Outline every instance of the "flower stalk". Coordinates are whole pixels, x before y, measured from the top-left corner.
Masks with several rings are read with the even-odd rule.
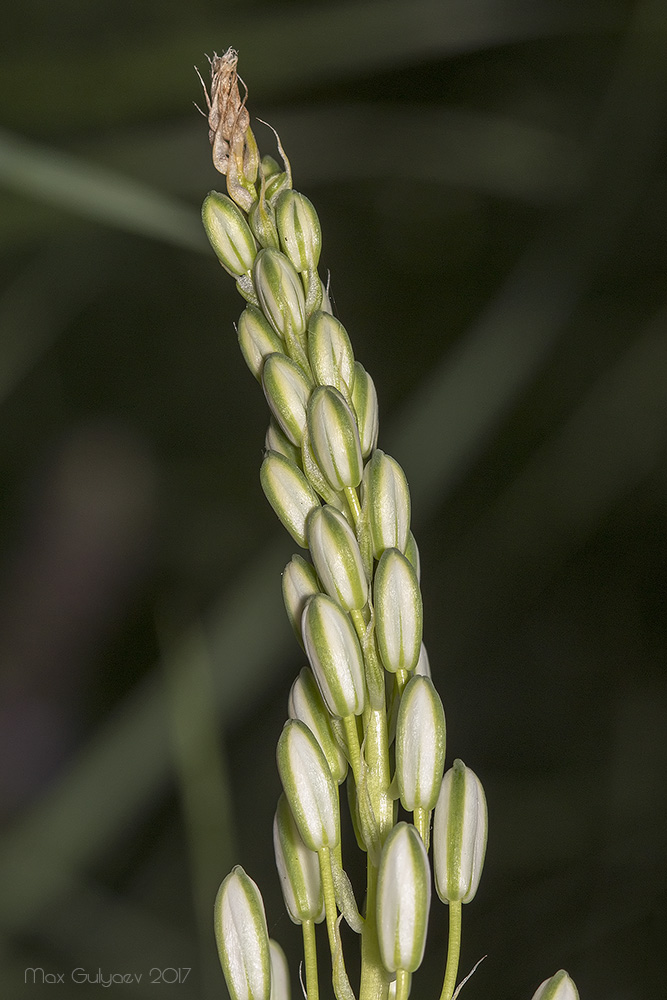
[[[441,1000],[454,998],[460,951],[462,903],[471,901],[479,886],[486,843],[486,802],[479,778],[458,759],[444,777],[445,718],[424,647],[418,547],[411,529],[411,497],[405,473],[397,461],[377,447],[379,428],[377,396],[372,378],[354,355],[348,332],[332,311],[318,268],[323,241],[319,218],[309,198],[292,188],[292,170],[276,135],[282,167],[271,156],[260,158],[239,84],[235,50],[211,60],[211,94],[206,96],[214,165],[226,178],[227,194],[209,193],[201,217],[216,255],[247,303],[238,324],[238,339],[245,362],[263,390],[270,412],[260,484],[280,521],[305,554],[293,556],[284,571],[282,589],[288,619],[309,660],[290,691],[289,716],[278,741],[277,763],[284,791],[274,821],[275,854],[288,914],[302,928],[307,1000],[319,1000],[315,924],[325,917],[336,1000],[356,1000],[346,972],[339,923],[344,918],[361,937],[360,1000],[405,1000],[424,954],[431,893],[430,839],[437,895],[449,906],[449,940]],[[274,948],[274,987],[261,895],[253,882],[238,868],[223,882],[216,907],[216,931],[221,960],[233,1000],[267,1000],[285,995],[284,955]],[[368,857],[363,915],[357,911],[354,891],[342,866],[339,785],[346,781],[357,842]],[[576,996],[560,972],[538,989],[539,1000],[569,1000]],[[240,926],[228,914],[231,897],[242,918]],[[397,798],[413,822],[399,817]],[[247,941],[238,926],[250,928]]]

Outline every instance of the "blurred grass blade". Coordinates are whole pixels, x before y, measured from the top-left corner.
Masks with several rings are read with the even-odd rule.
[[[91,220],[187,249],[208,252],[197,211],[140,183],[56,150],[36,144],[0,129],[0,184],[18,193],[41,200]]]
[[[263,9],[261,16],[226,10],[224,22],[219,18],[186,35],[183,31],[128,45],[61,51],[51,44],[37,49],[32,40],[29,49],[0,61],[0,117],[10,127],[39,129],[43,134],[58,129],[87,128],[151,115],[156,118],[186,109],[190,101],[199,97],[197,82],[187,68],[213,45],[220,51],[230,44],[242,52],[245,78],[252,81],[253,101],[267,93],[274,99],[290,88],[402,68],[418,61],[479,50],[543,37],[615,30],[624,24],[626,7],[615,0],[543,1],[523,0],[449,0],[445,6],[440,0],[372,0],[365,2],[350,0],[346,3],[303,5],[273,13]],[[104,80],[104,86],[81,87],[81,80]],[[34,100],[35,86],[39,87],[39,101]]]

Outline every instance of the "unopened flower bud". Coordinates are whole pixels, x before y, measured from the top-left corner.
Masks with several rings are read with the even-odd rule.
[[[267,247],[279,250],[280,246],[275,220],[275,211],[267,201],[264,193],[260,193],[260,197],[254,202],[248,213],[248,223],[257,241],[261,247]]]
[[[310,512],[319,505],[319,499],[299,468],[281,454],[271,451],[266,455],[260,470],[260,479],[263,491],[281,522],[297,543],[307,549],[306,530],[306,520]]]
[[[305,339],[306,322],[305,301],[302,283],[292,264],[285,255],[274,249],[266,248],[258,253],[254,263],[253,276],[258,299],[265,314],[279,335],[289,344],[295,339],[300,342]]]
[[[407,544],[410,527],[411,504],[408,484],[403,470],[393,458],[377,448],[368,464],[364,482],[364,504],[368,503],[369,518],[375,558],[379,559],[386,548],[395,548],[404,553]]]
[[[343,514],[330,505],[315,509],[309,517],[306,527],[308,544],[314,565],[325,592],[340,604],[345,611],[361,610],[368,601],[368,584],[358,543],[353,530]]]
[[[282,590],[284,603],[288,618],[298,640],[302,645],[302,636],[301,621],[307,599],[322,591],[314,567],[296,553],[284,569],[282,579]]]
[[[302,440],[300,457],[301,465],[308,479],[318,494],[327,503],[342,511],[348,509],[344,495],[333,488],[321,470],[313,452],[307,425]]]
[[[379,428],[378,401],[374,383],[367,371],[359,362],[355,362],[354,369],[352,392],[352,402],[358,425],[362,454],[364,458],[368,457],[376,446]]]
[[[419,809],[432,810],[436,805],[444,771],[446,735],[445,715],[441,700],[432,682],[424,676],[413,676],[405,687],[399,707],[396,729],[396,776],[402,805],[408,811]]]
[[[326,705],[332,715],[342,718],[362,713],[365,701],[365,689],[362,652],[353,626],[348,616],[336,602],[324,594],[319,594],[308,601],[302,619],[303,638],[307,655]]]
[[[286,956],[282,948],[274,939],[269,939],[270,951],[271,975],[271,993],[270,1000],[290,1000],[291,994],[289,969]]]
[[[376,616],[375,631],[379,652],[385,669],[392,673],[402,670],[412,671],[416,666],[420,655],[422,636],[422,598],[414,569],[403,554],[395,548],[385,550],[377,566],[374,582],[374,603]]]
[[[215,933],[220,960],[227,985],[232,1000],[270,1000],[271,990],[271,976],[269,940],[262,897],[256,884],[245,872],[241,866],[236,866],[221,884],[215,903],[214,914]]]
[[[288,702],[288,716],[302,721],[314,735],[324,754],[334,781],[340,785],[347,775],[348,767],[347,760],[333,732],[331,716],[326,707],[312,671],[309,667],[303,667],[292,686]]]
[[[262,373],[262,384],[267,401],[276,420],[286,435],[296,446],[300,447],[306,425],[307,404],[312,391],[312,384],[299,365],[282,353],[274,353],[267,356],[264,362]]]
[[[363,469],[358,431],[355,418],[340,392],[333,388],[324,386],[319,386],[314,389],[308,402],[307,419],[312,449],[319,466],[332,487],[336,490],[342,490],[346,487],[356,487],[360,483]]]
[[[319,220],[314,207],[307,197],[293,190],[287,190],[282,193],[276,203],[276,223],[282,250],[299,273],[317,268],[321,249],[321,230]]]
[[[244,309],[239,319],[237,332],[239,344],[245,360],[250,370],[257,380],[261,381],[262,367],[267,356],[273,353],[280,353],[284,351],[284,345],[281,339],[259,309],[250,304]]]
[[[307,333],[308,343],[308,356],[315,380],[318,385],[333,386],[349,401],[355,374],[355,365],[352,347],[346,330],[338,320],[327,312],[319,311],[313,314],[309,320]]]
[[[285,794],[303,841],[310,850],[317,851],[324,847],[335,848],[340,841],[340,824],[338,792],[323,753],[314,735],[301,721],[291,719],[286,722],[278,742],[277,753],[278,769]]]
[[[419,550],[413,534],[411,530],[408,535],[408,538],[404,553],[406,557],[414,568],[418,582],[420,581],[421,571],[421,566]]]
[[[301,465],[301,452],[299,448],[291,442],[272,415],[270,421],[265,437],[265,450],[278,452],[290,460],[294,465]]]
[[[401,821],[390,832],[384,844],[379,864],[376,913],[378,938],[383,965],[390,973],[399,970],[414,972],[422,962],[425,947],[431,895],[430,869],[425,847],[415,827]]]
[[[320,922],[324,917],[324,904],[318,855],[305,846],[284,793],[279,799],[273,825],[273,838],[276,863],[286,908],[292,921],[299,924],[309,920]]]
[[[532,1000],[579,1000],[579,994],[576,986],[565,970],[561,970],[549,979],[544,981],[533,996]]]
[[[485,795],[481,783],[473,771],[458,758],[444,776],[434,814],[433,841],[435,882],[438,895],[443,902],[461,901],[465,903],[471,901],[475,896],[480,880],[486,848],[488,819]]]
[[[202,207],[202,220],[209,240],[222,265],[231,275],[239,277],[249,271],[253,266],[257,252],[255,240],[243,214],[229,197],[213,191],[207,195]]]

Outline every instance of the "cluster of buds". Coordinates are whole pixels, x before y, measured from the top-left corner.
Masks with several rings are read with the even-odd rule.
[[[342,918],[361,936],[362,965],[360,991],[361,1000],[405,1000],[425,950],[433,870],[436,893],[450,909],[450,940],[441,1000],[451,1000],[456,989],[462,904],[472,900],[479,885],[488,833],[484,790],[475,773],[458,760],[445,772],[445,716],[422,640],[423,616],[418,548],[411,530],[410,490],[399,462],[378,448],[378,404],[373,380],[355,356],[346,330],[334,315],[318,270],[322,231],[312,202],[293,189],[290,166],[278,141],[283,167],[270,157],[260,159],[237,83],[235,51],[212,61],[213,86],[208,105],[215,164],[227,177],[228,195],[210,192],[203,205],[204,227],[221,264],[235,279],[246,304],[237,326],[239,344],[249,369],[262,388],[271,413],[259,479],[270,505],[303,554],[295,554],[282,573],[286,613],[307,660],[290,691],[287,721],[278,742],[277,762],[283,789],[274,820],[274,850],[286,907],[292,921],[302,926],[307,1000],[319,998],[314,925],[325,920],[331,952],[333,985],[337,1000],[352,1000],[339,929]],[[284,954],[269,940],[260,890],[238,866],[223,882],[216,904],[216,932],[221,962],[233,1000],[280,1000],[288,991]],[[365,903],[360,913],[341,855],[340,786],[344,783],[357,842],[368,858]],[[543,984],[536,997],[569,997]]]

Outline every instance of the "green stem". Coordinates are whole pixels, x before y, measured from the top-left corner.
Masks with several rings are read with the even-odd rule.
[[[405,970],[398,969],[396,973],[396,989],[395,1000],[408,1000],[410,988],[411,974]]]
[[[362,934],[362,960],[360,990],[360,1000],[388,1000],[389,980],[381,959],[377,935],[376,912],[377,870],[368,854],[367,863],[367,890],[365,922]]]
[[[335,928],[337,917],[337,911],[331,866],[330,852],[328,847],[322,847],[318,852],[324,900],[329,943],[332,959],[335,952]]]
[[[356,785],[359,786],[360,776],[360,747],[356,719],[354,715],[349,715],[343,718],[351,765],[354,778]]]
[[[313,919],[302,922],[303,943],[304,951],[306,984],[307,1000],[319,1000],[319,992],[315,927]]]
[[[345,487],[344,491],[353,520],[355,529],[361,515],[361,509],[357,493],[354,487]]]
[[[413,817],[414,824],[420,835],[427,852],[429,848],[430,816],[430,811],[422,808],[418,808],[414,810]]]
[[[409,677],[408,671],[400,669],[395,674],[399,698],[402,695],[405,687],[408,681]]]
[[[460,952],[461,936],[461,911],[462,905],[460,900],[449,902],[449,934],[447,960],[445,975],[440,1000],[452,1000],[456,984]]]

